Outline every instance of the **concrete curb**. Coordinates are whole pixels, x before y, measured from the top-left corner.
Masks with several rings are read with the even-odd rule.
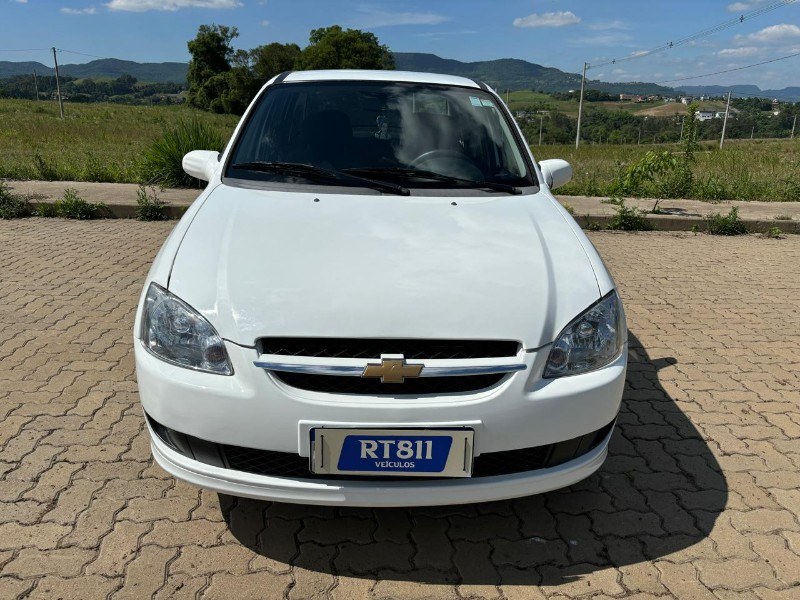
[[[707,228],[706,218],[693,216],[653,215],[645,215],[645,220],[653,226],[655,231],[697,231],[704,232]],[[783,234],[800,234],[800,222],[787,220],[742,219],[749,233],[763,233],[773,228],[779,228]],[[587,230],[606,230],[614,217],[610,215],[594,215],[588,214],[573,216],[581,228]]]
[[[106,206],[103,212],[102,218],[119,219],[136,219],[136,213],[137,205],[133,204],[111,204]],[[179,219],[187,210],[189,206],[167,204],[164,208],[167,219]],[[53,206],[55,202],[49,201],[29,201],[30,206],[35,210],[40,206],[45,205]]]
[[[658,215],[654,214],[643,217],[653,226],[655,231],[691,231],[695,229],[701,232],[706,230],[706,218],[693,216]],[[776,227],[786,234],[800,234],[800,222],[791,220],[749,219],[742,219],[750,233],[762,233]],[[603,214],[586,214],[573,216],[579,225],[586,230],[606,230],[613,219],[613,215]],[[136,215],[136,204],[119,203],[106,205],[104,218],[121,219],[134,219]],[[167,219],[179,219],[188,209],[187,205],[166,204],[165,209]],[[54,201],[30,201],[30,205],[35,209],[41,205],[53,205]]]

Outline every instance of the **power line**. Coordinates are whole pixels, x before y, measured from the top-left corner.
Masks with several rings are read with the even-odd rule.
[[[4,53],[9,52],[23,52],[44,51],[48,51],[51,49],[47,48],[32,48],[28,49],[0,49],[0,52]]]
[[[99,56],[82,52],[75,51],[63,49],[58,49],[59,52],[63,52],[73,54],[89,57],[99,59],[107,59],[111,57],[109,57]]]
[[[767,5],[758,9],[745,13],[734,19],[727,21],[677,40],[666,43],[650,50],[638,52],[628,56],[610,59],[596,64],[591,64],[590,68],[598,67],[640,59],[658,53],[663,52],[714,34],[742,23],[747,20],[757,17],[793,3],[797,0],[781,0]]]
[[[669,80],[654,82],[652,83],[661,84],[672,83],[681,81],[685,81],[695,79],[742,70],[764,65],[784,60],[798,56],[800,56],[800,52],[799,52],[769,60],[753,64],[743,66],[700,75],[693,76]]]

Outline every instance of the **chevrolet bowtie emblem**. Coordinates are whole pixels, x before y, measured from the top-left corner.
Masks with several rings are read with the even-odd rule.
[[[365,368],[362,374],[362,378],[375,378],[380,377],[382,383],[403,383],[406,378],[415,378],[419,377],[423,369],[423,365],[410,365],[406,363],[404,358],[382,358],[380,364],[368,364]]]

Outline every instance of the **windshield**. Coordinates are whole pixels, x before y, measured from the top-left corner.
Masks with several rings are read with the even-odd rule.
[[[375,181],[391,181],[409,188],[429,187],[452,188],[481,183],[488,187],[536,185],[517,140],[493,96],[479,89],[405,83],[353,81],[338,82],[283,83],[266,92],[248,119],[236,143],[226,171],[226,177],[267,181],[283,181],[319,175],[319,169],[350,174],[351,178],[331,179],[331,185],[350,185],[358,176]],[[317,172],[288,169],[286,165],[309,165],[318,168]]]

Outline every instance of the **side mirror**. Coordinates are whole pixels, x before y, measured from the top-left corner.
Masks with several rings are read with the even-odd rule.
[[[182,159],[182,167],[185,172],[191,176],[204,181],[210,181],[214,174],[219,164],[219,153],[215,151],[199,150],[188,152]]]
[[[566,161],[559,159],[542,160],[539,165],[548,187],[552,190],[567,184],[572,178],[573,174],[573,170],[570,164]]]

